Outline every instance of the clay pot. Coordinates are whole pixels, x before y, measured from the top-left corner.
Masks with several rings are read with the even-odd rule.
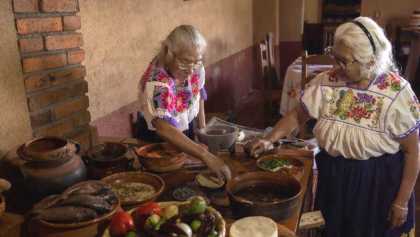
[[[105,183],[110,185],[111,187],[116,184],[122,183],[133,182],[137,182],[147,184],[152,186],[157,191],[153,195],[148,198],[144,200],[138,200],[134,197],[119,197],[122,206],[131,206],[136,205],[136,206],[152,201],[156,199],[161,195],[165,188],[165,183],[163,179],[159,176],[151,173],[143,172],[132,171],[128,172],[123,172],[114,174],[106,177],[101,180]]]
[[[56,137],[45,137],[41,138],[35,139],[20,146],[17,151],[18,156],[25,161],[20,167],[20,170],[24,177],[25,181],[25,187],[30,193],[36,197],[43,197],[50,194],[60,193],[68,187],[78,182],[83,181],[86,177],[86,169],[84,164],[79,155],[80,149],[80,145],[74,142],[64,139]]]
[[[100,179],[107,176],[112,174],[126,171],[130,169],[135,158],[135,154],[124,144],[111,142],[107,142],[102,144],[97,145],[90,149],[88,151],[83,157],[83,159],[87,167],[89,177],[95,179]]]
[[[249,172],[231,179],[226,186],[226,190],[228,194],[233,214],[237,217],[240,218],[248,216],[264,216],[269,217],[277,221],[283,221],[299,211],[299,199],[302,194],[301,185],[293,176],[282,173],[256,172]],[[281,193],[281,198],[274,199],[267,199],[270,196],[268,192],[269,190]],[[240,192],[249,188],[252,187],[255,192],[249,195],[250,199]],[[266,199],[265,201],[257,200],[258,196]]]
[[[155,143],[153,144],[149,144],[141,147],[135,150],[136,154],[138,157],[140,163],[145,166],[147,170],[160,173],[174,171],[182,168],[187,158],[186,154],[177,150],[171,145],[167,143]],[[163,151],[162,155],[155,153],[160,151]]]

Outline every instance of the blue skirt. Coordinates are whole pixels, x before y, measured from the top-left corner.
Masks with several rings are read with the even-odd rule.
[[[331,157],[326,151],[321,151],[316,158],[318,170],[318,180],[316,200],[315,205],[317,209],[322,211],[326,224],[323,236],[330,237],[395,237],[410,233],[414,227],[415,213],[415,201],[413,193],[410,199],[408,208],[409,208],[407,221],[400,227],[394,229],[390,229],[387,219],[391,205],[398,192],[402,176],[404,164],[404,156],[402,152],[391,155],[387,154],[377,158],[372,158],[368,160],[352,160],[341,157]]]

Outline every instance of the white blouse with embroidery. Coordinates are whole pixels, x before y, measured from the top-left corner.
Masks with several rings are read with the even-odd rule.
[[[384,154],[394,154],[400,150],[399,138],[404,138],[417,129],[420,124],[420,113],[418,101],[408,82],[399,76],[392,73],[380,76],[373,80],[366,90],[352,88],[344,82],[336,79],[332,71],[322,73],[312,80],[305,89],[301,98],[302,105],[312,117],[318,120],[313,131],[321,148],[325,149],[332,156],[342,156],[346,158],[364,160],[373,157],[378,157]]]
[[[139,95],[140,109],[145,119],[150,130],[156,130],[151,123],[154,118],[161,118],[168,122],[182,131],[189,129],[189,123],[198,115],[199,111],[200,98],[205,100],[207,95],[204,88],[205,78],[204,66],[193,73],[189,80],[185,81],[185,85],[176,85],[175,79],[163,68],[156,65],[156,60],[153,60],[147,69],[139,83]]]

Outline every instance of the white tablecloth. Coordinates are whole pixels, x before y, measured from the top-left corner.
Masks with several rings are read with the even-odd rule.
[[[284,80],[281,100],[280,107],[280,114],[284,116],[288,112],[296,107],[300,102],[299,102],[301,87],[301,80],[302,68],[301,61],[300,57],[294,61],[288,68],[286,72]],[[329,69],[332,68],[332,65],[307,65],[308,75],[312,74],[316,74]]]

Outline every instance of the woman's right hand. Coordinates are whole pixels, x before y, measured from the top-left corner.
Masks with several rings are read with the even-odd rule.
[[[259,138],[250,142],[245,145],[245,151],[251,156],[255,158],[259,157],[261,154],[268,150],[272,148],[272,144],[273,145],[271,141],[264,139]]]
[[[211,153],[209,152],[207,152],[203,160],[209,168],[211,170],[216,173],[219,179],[222,180],[226,181],[231,179],[231,170],[221,158],[217,157]]]

